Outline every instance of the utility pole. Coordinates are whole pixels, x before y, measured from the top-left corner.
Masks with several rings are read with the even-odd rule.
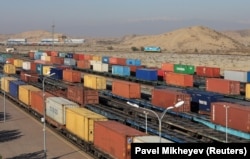
[[[54,22],[53,20],[52,31],[52,51],[54,51],[54,29],[55,27]]]

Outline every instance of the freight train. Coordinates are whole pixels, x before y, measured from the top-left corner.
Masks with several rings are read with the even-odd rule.
[[[197,106],[193,109],[198,109],[198,112],[211,112],[211,102],[221,101],[219,100],[212,100],[205,94],[214,92],[215,99],[221,98],[223,103],[224,99],[222,97],[229,95],[239,95],[240,86],[239,82],[220,78],[219,68],[206,67],[197,65],[195,73],[195,67],[191,65],[169,64],[162,64],[162,69],[149,69],[142,66],[139,59],[130,59],[102,56],[97,56],[82,54],[65,53],[52,51],[48,51],[46,52],[30,52],[28,57],[36,61],[30,61],[30,65],[34,65],[37,67],[33,67],[33,72],[38,72],[39,75],[45,75],[49,72],[59,67],[51,64],[69,66],[79,71],[59,69],[61,73],[56,73],[57,77],[53,78],[59,79],[58,74],[65,74],[65,72],[71,72],[70,75],[66,75],[62,80],[69,82],[81,82],[80,75],[81,71],[93,73],[97,72],[101,75],[106,75],[112,77],[128,80],[128,79],[137,82],[153,82],[158,81],[159,72],[163,71],[163,80],[165,77],[165,85],[176,86],[184,89],[182,93],[192,94],[192,99],[191,104]],[[84,83],[84,86],[91,87],[94,89],[106,89],[106,81],[104,77],[98,76],[91,76],[87,79],[83,79]],[[194,75],[205,77],[205,81],[206,91],[202,90],[202,92],[190,93],[190,91],[194,91],[197,89],[193,89]],[[201,100],[198,96],[198,102],[194,100],[194,95],[199,96],[204,92],[205,99]],[[20,59],[14,59],[12,64],[16,67],[22,67],[18,61]],[[220,86],[223,86],[223,89],[218,89],[218,85],[215,84],[219,81],[221,82]],[[135,72],[135,77],[131,77],[131,72]],[[31,67],[25,69],[28,71],[32,69]],[[191,106],[187,111],[193,110]],[[226,125],[223,121],[219,124]],[[45,56],[44,60],[38,60]],[[235,103],[241,106],[241,103],[233,102]],[[65,77],[70,77],[69,81]],[[73,78],[77,78],[77,80],[73,81]],[[250,132],[246,128],[245,132]],[[79,75],[73,75],[74,72]],[[116,66],[120,66],[117,70]],[[35,63],[41,63],[38,65]],[[90,81],[89,78],[93,78]],[[128,70],[130,68],[134,68],[132,69]],[[94,82],[87,82],[92,81]]]

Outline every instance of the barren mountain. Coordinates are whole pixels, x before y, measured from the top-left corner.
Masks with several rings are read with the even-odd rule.
[[[250,30],[240,30],[236,31],[223,31],[222,33],[229,37],[231,37],[231,38],[236,40],[240,42],[244,45],[249,47],[250,45]]]

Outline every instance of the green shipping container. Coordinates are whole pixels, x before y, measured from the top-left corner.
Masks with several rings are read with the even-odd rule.
[[[195,72],[195,67],[192,65],[186,65],[178,64],[174,64],[174,71],[175,73],[190,74],[194,74]]]

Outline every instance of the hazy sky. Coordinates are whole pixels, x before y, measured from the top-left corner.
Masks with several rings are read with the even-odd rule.
[[[181,28],[198,25],[202,25],[217,30],[231,30],[250,29],[250,0],[1,0],[0,11],[0,34],[7,34],[18,33],[31,30],[41,30],[52,31],[52,24],[55,23],[55,32],[63,33],[67,35],[80,36],[106,37],[121,36],[129,34],[159,34]]]

